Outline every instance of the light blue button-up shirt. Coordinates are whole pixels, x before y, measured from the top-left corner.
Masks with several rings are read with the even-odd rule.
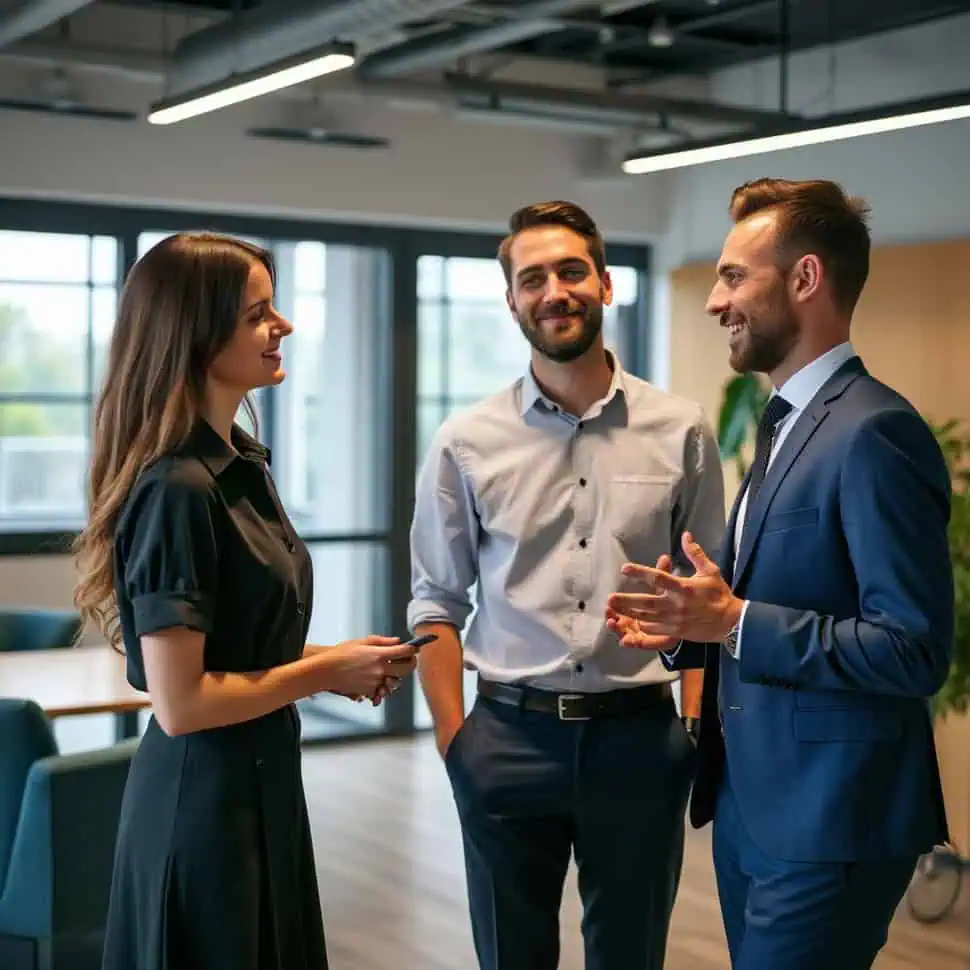
[[[604,620],[607,595],[633,586],[619,572],[626,561],[653,564],[662,553],[671,553],[682,571],[693,572],[680,553],[680,534],[688,528],[705,549],[714,550],[724,534],[724,486],[717,444],[698,404],[666,393],[624,372],[612,354],[613,378],[608,393],[581,417],[570,415],[544,396],[530,371],[511,387],[450,418],[438,430],[420,471],[411,536],[413,597],[408,610],[409,629],[426,622],[447,622],[464,629],[464,664],[489,679],[563,690],[598,691],[674,679],[652,652],[622,648]],[[470,595],[477,583],[477,603]]]

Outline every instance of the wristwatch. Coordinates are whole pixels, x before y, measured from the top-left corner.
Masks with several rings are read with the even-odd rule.
[[[727,652],[733,659],[737,659],[738,644],[738,640],[740,624],[736,623],[721,641]]]
[[[698,743],[700,724],[700,719],[684,715],[681,719],[682,723],[690,738],[695,745]]]

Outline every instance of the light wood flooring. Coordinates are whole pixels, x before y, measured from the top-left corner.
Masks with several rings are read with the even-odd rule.
[[[428,735],[416,739],[380,741],[306,749],[305,776],[332,970],[476,970],[468,923],[459,827],[445,772]],[[709,830],[689,831],[682,884],[673,919],[666,970],[730,970],[711,869]],[[954,915],[934,927],[917,924],[901,905],[887,945],[874,970],[970,970],[970,886],[966,886]],[[563,946],[560,970],[583,970],[579,901],[571,871],[562,908]]]

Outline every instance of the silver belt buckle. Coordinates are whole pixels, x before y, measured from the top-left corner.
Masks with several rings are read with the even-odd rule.
[[[589,720],[590,716],[581,716],[569,715],[566,709],[566,703],[571,700],[581,700],[585,696],[581,694],[560,694],[557,698],[557,706],[558,718],[562,721],[582,721]]]

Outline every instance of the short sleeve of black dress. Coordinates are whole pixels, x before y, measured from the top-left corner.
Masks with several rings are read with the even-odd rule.
[[[152,469],[148,479],[137,486],[125,519],[120,556],[125,594],[130,603],[134,636],[148,635],[168,628],[183,626],[206,634],[212,632],[216,608],[219,560],[217,537],[216,502],[212,481],[197,463],[174,462],[163,469]]]

